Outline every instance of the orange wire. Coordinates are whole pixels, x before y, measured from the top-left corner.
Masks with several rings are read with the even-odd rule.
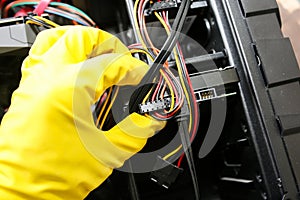
[[[83,18],[87,21],[91,23],[92,25],[96,25],[95,22],[94,22],[80,13],[75,10],[73,10],[67,7],[62,6],[58,6],[56,7],[65,11],[67,11],[71,13],[73,13],[77,15],[78,15]]]
[[[3,12],[3,17],[6,18],[8,17],[8,12],[11,8],[13,6],[16,4],[26,2],[37,2],[37,3],[40,1],[32,0],[17,0],[19,1],[14,1],[8,4],[5,8]]]
[[[155,47],[154,46],[151,39],[150,39],[147,29],[145,21],[145,16],[143,15],[142,23],[144,32],[147,40],[150,45],[150,47],[153,51],[155,55],[158,55],[159,50]]]

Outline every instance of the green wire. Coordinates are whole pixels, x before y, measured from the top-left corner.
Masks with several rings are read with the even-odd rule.
[[[76,11],[80,13],[90,20],[93,21],[87,14],[78,8],[75,7],[68,4],[63,3],[59,2],[51,2],[50,5],[57,6],[62,6],[67,7]],[[40,2],[21,2],[23,3],[18,3],[12,6],[12,8],[19,7],[17,6],[32,5],[36,5]]]

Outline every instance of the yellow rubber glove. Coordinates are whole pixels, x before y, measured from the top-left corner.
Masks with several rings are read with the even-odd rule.
[[[147,70],[147,66],[142,62],[132,57],[127,49],[117,38],[99,29],[77,26],[66,26],[44,31],[40,33],[31,49],[28,57],[24,60],[22,68],[22,79],[19,87],[13,94],[11,106],[3,119],[0,131],[0,199],[11,200],[26,199],[69,200],[81,200],[92,190],[104,181],[111,173],[113,168],[121,167],[124,161],[136,153],[145,145],[147,138],[163,127],[164,123],[133,113],[107,132],[96,129],[90,108],[107,88],[113,85],[132,85],[138,83]]]

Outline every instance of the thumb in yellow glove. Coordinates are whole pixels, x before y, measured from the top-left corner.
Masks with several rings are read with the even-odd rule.
[[[147,70],[147,65],[131,56],[128,50],[117,38],[99,29],[77,26],[65,26],[44,31],[40,33],[31,49],[28,57],[24,60],[22,68],[22,77],[19,88],[13,94],[11,107],[3,119],[0,129],[0,199],[47,199],[51,200],[64,199],[82,199],[92,190],[104,181],[111,173],[113,169],[122,166],[123,162],[136,153],[145,145],[147,138],[163,127],[164,123],[133,113],[118,124],[109,131],[101,131],[95,126],[90,108],[106,89],[114,85],[137,85]]]

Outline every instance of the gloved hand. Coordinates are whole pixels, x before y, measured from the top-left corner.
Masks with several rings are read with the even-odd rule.
[[[83,199],[92,190],[104,181],[111,173],[113,169],[122,166],[124,161],[140,150],[145,145],[147,138],[163,127],[165,123],[133,113],[107,132],[96,129],[90,108],[107,88],[113,85],[137,85],[147,70],[147,65],[131,56],[128,50],[117,38],[99,29],[76,26],[65,26],[41,32],[37,38],[22,66],[22,77],[19,88],[13,93],[11,106],[3,119],[0,130],[0,199],[10,200],[27,199],[43,199],[54,200],[58,199],[71,200]]]

